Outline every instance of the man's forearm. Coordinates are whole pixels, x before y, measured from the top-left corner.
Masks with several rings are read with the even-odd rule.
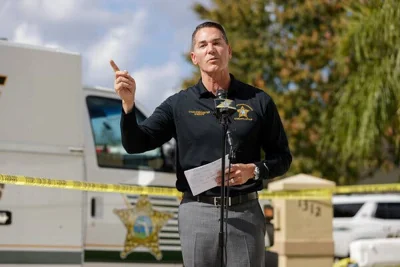
[[[142,131],[137,123],[135,111],[135,107],[134,104],[130,110],[128,104],[126,109],[130,112],[125,112],[125,107],[123,107],[125,114],[121,114],[121,138],[122,144],[127,153],[141,153],[150,150],[146,147],[148,136]]]

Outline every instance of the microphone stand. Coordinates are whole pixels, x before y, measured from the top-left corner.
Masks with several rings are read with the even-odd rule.
[[[221,267],[225,267],[224,260],[224,253],[226,245],[224,243],[224,208],[228,214],[227,199],[229,196],[229,186],[228,188],[228,197],[225,192],[225,163],[226,145],[227,140],[231,149],[229,156],[229,160],[231,161],[233,152],[233,144],[231,136],[228,130],[228,126],[231,122],[229,117],[236,111],[233,100],[229,100],[227,96],[227,92],[222,89],[218,89],[216,95],[215,106],[216,104],[216,112],[215,114],[220,123],[222,127],[222,146],[221,169],[221,173],[222,181],[221,185],[220,206],[220,228],[219,237],[220,255]],[[230,174],[228,172],[228,179]],[[229,168],[230,170],[230,163]],[[227,220],[226,223],[227,226]]]
[[[225,162],[226,146],[228,127],[229,122],[230,124],[229,117],[229,113],[225,114],[226,113],[221,113],[219,118],[221,126],[223,131],[222,138],[222,152],[221,171],[222,179],[221,190],[221,194],[220,201],[221,199],[220,214],[220,221],[219,244],[221,253],[220,255],[221,267],[225,266],[224,263],[224,249],[226,244],[224,244],[224,209],[227,208],[227,197],[230,197],[225,194]],[[233,156],[233,148],[231,143],[230,148],[229,160],[231,160]]]

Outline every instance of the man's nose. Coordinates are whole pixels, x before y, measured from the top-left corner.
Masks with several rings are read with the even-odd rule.
[[[208,51],[207,52],[211,54],[214,54],[216,50],[215,51],[215,46],[213,44],[209,44],[208,47]]]

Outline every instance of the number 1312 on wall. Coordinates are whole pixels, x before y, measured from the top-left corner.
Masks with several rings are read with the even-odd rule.
[[[302,211],[307,212],[309,212],[311,216],[312,215],[316,217],[322,216],[321,215],[321,209],[320,205],[317,204],[311,201],[305,200],[299,200],[298,202],[298,206]]]

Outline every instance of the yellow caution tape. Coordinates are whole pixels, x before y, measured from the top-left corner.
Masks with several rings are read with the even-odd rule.
[[[33,186],[53,188],[70,189],[75,190],[86,191],[103,192],[116,193],[135,194],[154,195],[158,195],[179,196],[183,194],[174,188],[162,187],[154,187],[136,186],[121,184],[112,184],[96,183],[80,181],[70,180],[48,179],[49,178],[32,177],[16,175],[6,175],[0,174],[0,183],[9,184],[29,186]]]
[[[287,191],[271,192],[266,190],[262,190],[259,194],[259,199],[306,199],[310,200],[315,199],[315,200],[326,199],[331,199],[332,195],[332,191],[322,189],[320,190],[312,189],[314,190],[291,190]]]
[[[53,179],[37,177],[33,177],[18,175],[8,175],[0,174],[0,183],[28,186],[33,186],[53,188],[67,189],[85,191],[101,192],[130,194],[147,195],[153,195],[174,196],[178,197],[182,196],[182,192],[180,192],[174,188],[170,187],[161,187],[139,186],[124,184],[111,184],[87,182],[81,181],[69,180]],[[275,192],[270,192],[266,190],[262,190],[259,194],[259,199],[330,199],[333,194],[365,193],[390,192],[400,192],[400,184],[375,184],[372,185],[337,186],[333,188],[325,189],[315,189],[295,190]]]
[[[338,186],[334,188],[334,192],[337,194],[361,193],[367,193],[388,192],[399,192],[400,190],[400,184],[398,183],[393,183],[391,184],[376,184],[360,185],[342,186]]]

